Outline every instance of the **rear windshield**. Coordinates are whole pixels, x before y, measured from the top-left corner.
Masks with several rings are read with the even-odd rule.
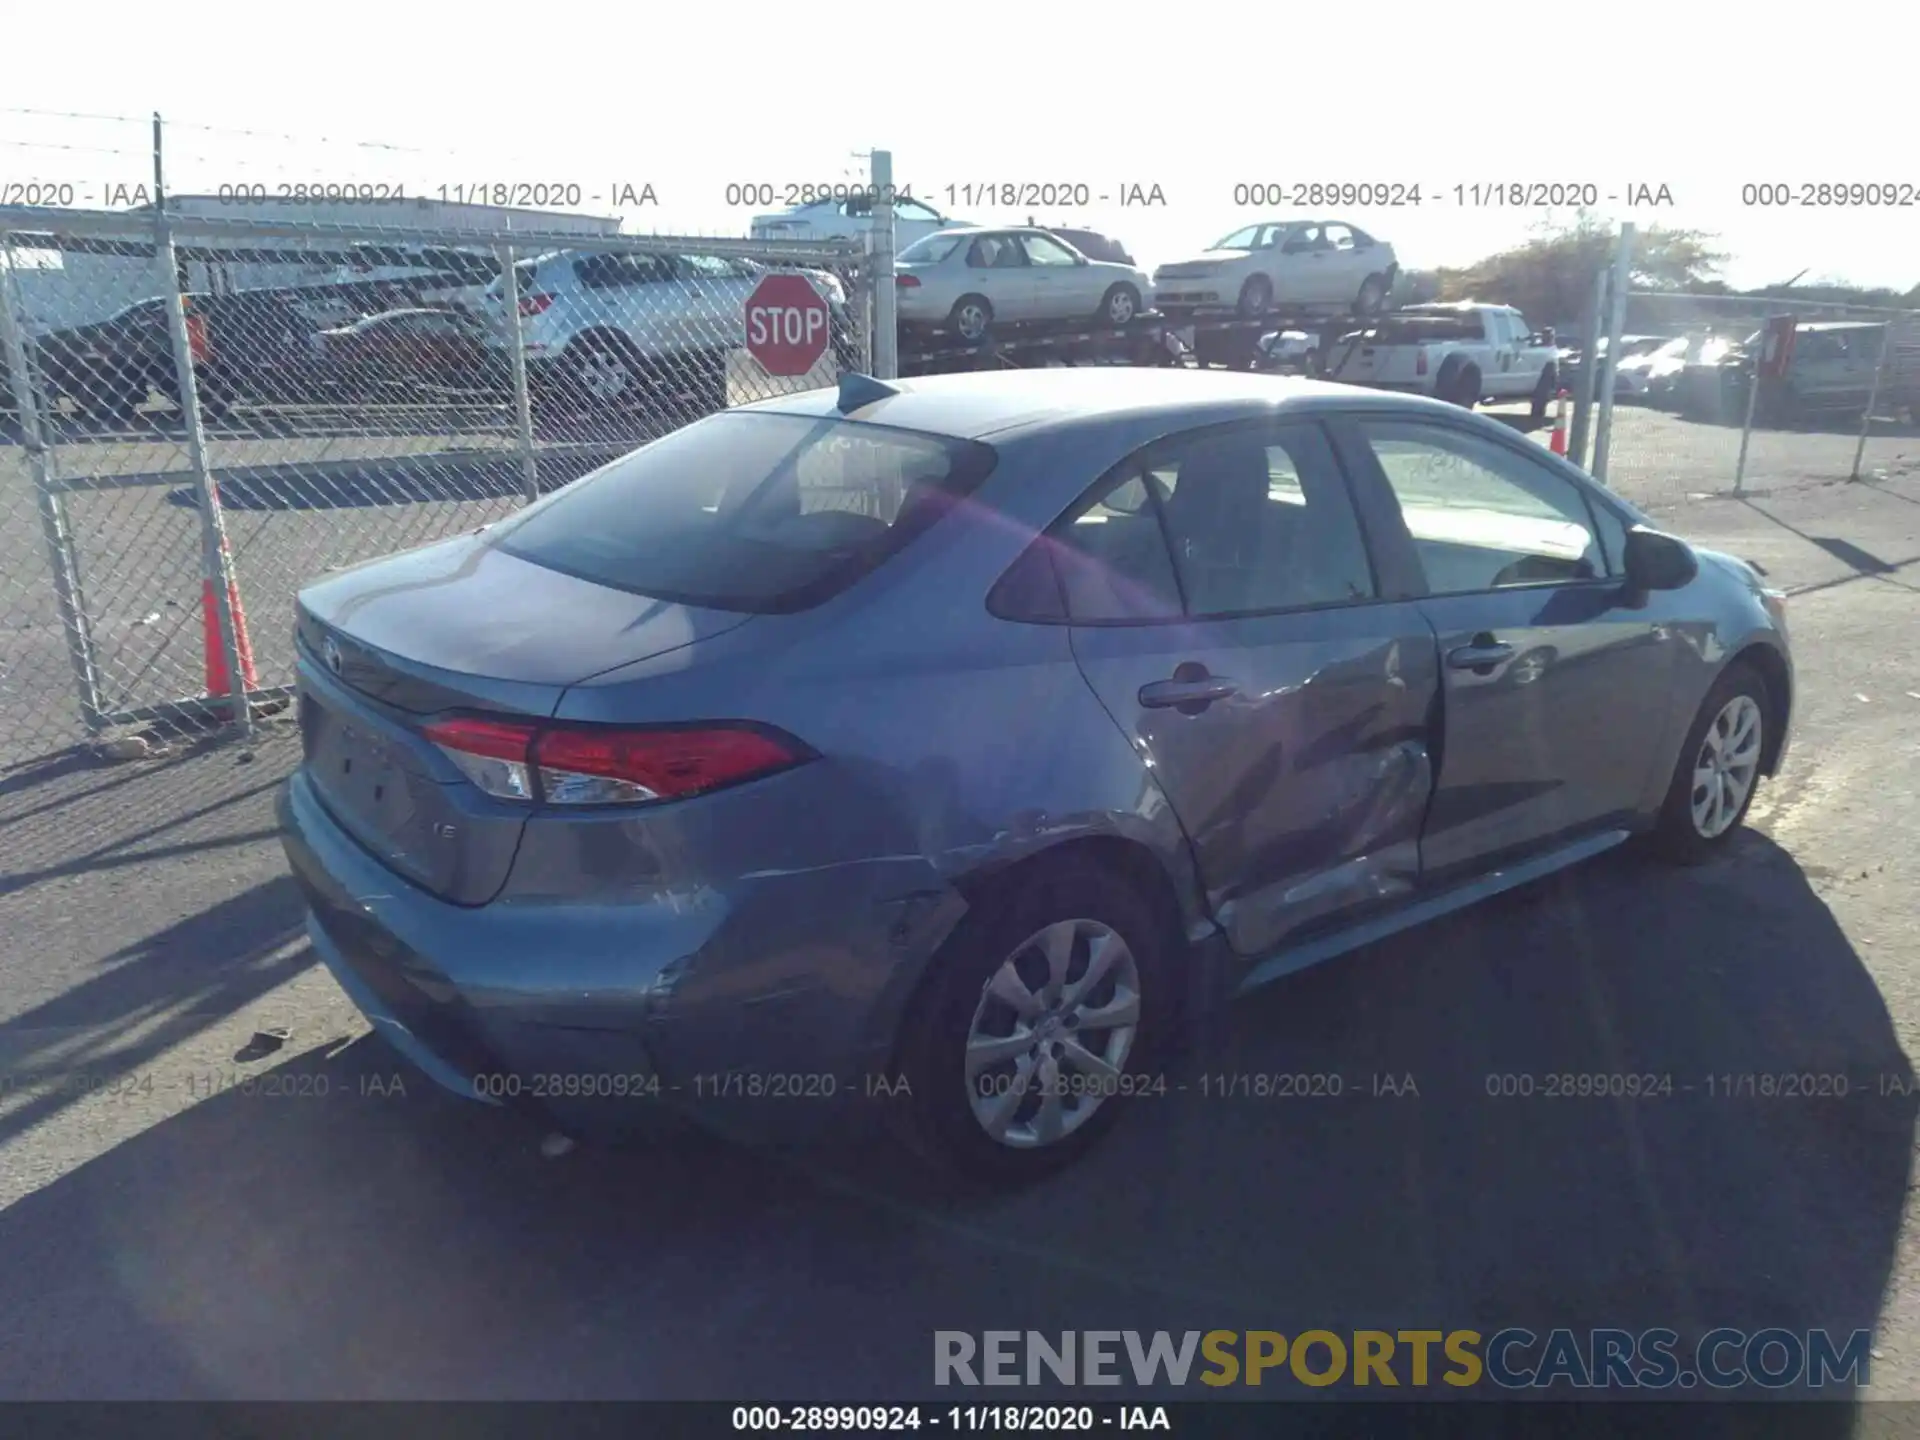
[[[832,418],[740,412],[713,416],[663,438],[589,475],[496,529],[494,543],[510,554],[570,575],[663,600],[752,613],[792,612],[819,603],[865,574],[923,530],[985,478],[996,456],[982,443]]]

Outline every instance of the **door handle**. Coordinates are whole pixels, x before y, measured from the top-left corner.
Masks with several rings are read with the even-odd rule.
[[[1491,637],[1476,637],[1475,643],[1454,649],[1448,653],[1447,660],[1451,668],[1485,672],[1512,658],[1515,652],[1512,646],[1505,643],[1493,641]]]
[[[1179,708],[1190,713],[1197,713],[1216,701],[1232,697],[1238,693],[1237,683],[1224,677],[1205,676],[1191,679],[1182,678],[1152,682],[1142,687],[1138,694],[1139,704],[1145,708]]]

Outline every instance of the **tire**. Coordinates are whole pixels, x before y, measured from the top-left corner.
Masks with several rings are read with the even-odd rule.
[[[1141,311],[1140,297],[1134,286],[1124,283],[1118,283],[1109,288],[1101,304],[1099,317],[1104,323],[1120,326],[1130,323]]]
[[[628,347],[604,336],[584,337],[568,373],[570,394],[566,397],[571,404],[584,411],[615,409],[632,404],[644,389],[643,368]]]
[[[975,1092],[1039,1073],[1070,1083],[1075,1074],[1095,1075],[1052,1056],[1070,1055],[1076,1034],[1098,1036],[1084,1048],[1107,1056],[1118,1076],[1144,1076],[1149,1058],[1178,1027],[1170,959],[1174,936],[1134,884],[1091,862],[1076,860],[1043,866],[970,914],[930,963],[928,976],[901,1026],[897,1070],[909,1080],[912,1098],[906,1137],[922,1158],[949,1176],[985,1185],[1016,1185],[1040,1178],[1079,1157],[1119,1117],[1125,1094],[1069,1096],[1052,1112],[1061,1132],[1049,1142],[1044,1137],[1045,1106],[1031,1093],[1010,1102],[1002,1140],[988,1130],[993,1096]],[[1046,942],[1071,935],[1064,995],[1084,980],[1099,942],[1110,964],[1078,1008],[1041,1012],[1036,1025],[999,996],[1014,984],[1044,1001],[1049,990]],[[1004,1038],[1017,1042],[972,1077],[967,1076],[969,1040]],[[1128,1014],[1135,1016],[1132,1027],[1081,1028],[1066,1018],[1077,1013]],[[1051,1037],[1050,1056],[1033,1067],[1033,1050]]]
[[[1256,274],[1248,279],[1243,285],[1236,304],[1237,311],[1241,316],[1251,318],[1265,315],[1273,304],[1273,288],[1271,280],[1263,274]]]
[[[1772,711],[1765,681],[1755,668],[1738,661],[1725,669],[1711,688],[1687,734],[1655,829],[1649,837],[1651,851],[1660,858],[1676,864],[1700,864],[1722,851],[1745,818],[1761,778],[1760,767],[1767,750]],[[1708,805],[1719,792],[1700,779],[1713,736],[1718,736],[1719,752],[1746,762],[1733,765],[1721,760],[1718,774],[1744,778],[1744,789],[1729,813],[1723,799]]]
[[[1369,276],[1363,281],[1353,306],[1354,313],[1359,316],[1370,317],[1378,314],[1384,306],[1390,285],[1386,277],[1377,273]]]
[[[1477,406],[1480,396],[1481,375],[1477,367],[1451,356],[1442,365],[1436,380],[1435,397],[1470,410]]]
[[[1549,406],[1558,390],[1557,368],[1549,364],[1544,370],[1531,398],[1530,416],[1533,421],[1540,422],[1546,418]]]
[[[977,341],[985,339],[990,331],[993,321],[993,307],[985,297],[975,294],[968,294],[956,301],[949,315],[949,326],[966,341]]]

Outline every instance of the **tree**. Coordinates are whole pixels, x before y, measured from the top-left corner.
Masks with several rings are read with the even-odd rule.
[[[1592,292],[1596,274],[1611,264],[1618,236],[1613,226],[1582,210],[1572,224],[1545,229],[1523,245],[1492,255],[1468,267],[1439,271],[1442,296],[1448,299],[1477,299],[1512,304],[1540,324],[1566,325],[1578,321]],[[1636,288],[1707,293],[1727,256],[1713,245],[1714,237],[1699,231],[1653,226],[1636,233],[1632,263],[1632,283]]]

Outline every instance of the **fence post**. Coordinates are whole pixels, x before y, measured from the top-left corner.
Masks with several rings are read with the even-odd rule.
[[[1586,465],[1591,427],[1594,392],[1594,372],[1598,356],[1598,332],[1604,308],[1608,271],[1603,266],[1597,271],[1580,320],[1583,351],[1575,379],[1574,412],[1567,455],[1575,464]]]
[[[186,321],[185,302],[171,224],[162,200],[156,199],[155,256],[165,304],[182,419],[201,518],[202,576],[214,604],[228,679],[228,701],[231,722],[243,737],[252,731],[252,706],[248,677],[243,666],[233,601],[237,589],[217,484],[210,468],[193,360],[193,349]]]
[[[1767,330],[1773,317],[1771,311],[1762,326],[1759,351],[1751,357],[1752,373],[1749,378],[1740,447],[1737,460],[1733,494],[1739,496],[1744,494],[1744,474],[1748,460],[1750,441],[1762,379],[1761,364],[1766,352]]]
[[[106,727],[87,613],[80,589],[78,566],[62,492],[53,485],[51,455],[39,409],[39,399],[20,327],[12,233],[0,235],[0,319],[0,345],[4,345],[4,362],[39,511],[57,606],[73,670],[83,723],[91,735]]]
[[[1608,340],[1606,357],[1597,370],[1599,411],[1593,463],[1589,473],[1606,486],[1614,403],[1615,375],[1624,323],[1635,228],[1631,223],[1623,223],[1620,228],[1612,275],[1608,308]]]
[[[1882,343],[1866,408],[1862,417],[1860,430],[1849,478],[1856,481],[1860,478],[1861,465],[1874,411],[1877,405],[1885,372],[1892,349],[1894,321],[1890,316],[1884,323]]]
[[[890,151],[876,150],[871,153],[871,181],[874,188],[871,257],[873,312],[872,359],[874,377],[889,380],[898,377],[897,324],[897,299],[894,257],[894,209],[892,201],[892,168]]]
[[[517,440],[520,458],[523,494],[529,505],[539,498],[537,457],[532,422],[532,411],[524,345],[521,306],[513,248],[510,243],[501,242],[495,248],[502,275],[502,297],[506,327]]]

